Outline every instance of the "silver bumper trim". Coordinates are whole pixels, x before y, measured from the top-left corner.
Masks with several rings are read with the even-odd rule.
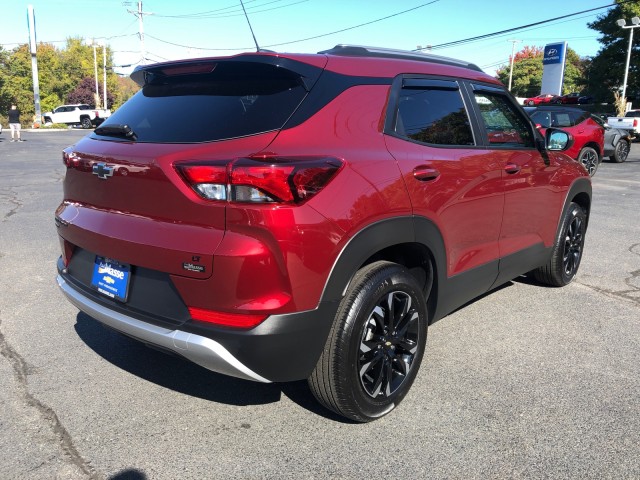
[[[271,381],[257,374],[243,364],[228,351],[224,346],[209,338],[179,330],[172,330],[156,326],[106,308],[83,295],[71,286],[58,273],[57,278],[58,285],[69,301],[82,311],[104,324],[118,331],[144,342],[168,349],[207,369],[223,374],[249,380],[267,383]]]

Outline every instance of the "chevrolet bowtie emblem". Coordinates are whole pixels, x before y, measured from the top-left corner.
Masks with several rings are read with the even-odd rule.
[[[106,179],[111,176],[113,176],[114,171],[113,167],[109,166],[105,163],[97,163],[92,166],[92,173],[96,175],[101,179]]]

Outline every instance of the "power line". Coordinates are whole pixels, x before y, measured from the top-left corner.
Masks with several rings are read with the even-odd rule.
[[[422,4],[413,8],[392,14],[384,17],[360,24],[339,30],[302,39],[280,43],[267,45],[265,47],[267,48],[297,43],[324,37],[351,30],[376,23],[428,6],[441,1],[439,0],[432,0],[432,1]],[[160,39],[149,34],[146,34],[146,36],[161,42],[175,46],[197,50],[214,51],[238,51],[251,49],[253,47],[212,48],[199,47],[179,44]]]
[[[521,26],[481,35],[464,39],[444,43],[430,46],[430,50],[438,49],[461,45],[488,38],[513,32],[563,19],[582,14],[618,5],[617,3],[585,10],[545,20]],[[425,49],[416,49],[413,51],[420,51]]]
[[[202,12],[193,14],[171,15],[153,14],[157,17],[164,18],[181,19],[194,20],[211,19],[226,18],[238,16],[243,16],[242,10],[234,6],[235,7],[227,7],[207,12]],[[257,9],[270,4],[291,0],[274,0],[269,2],[249,8],[250,12],[248,13],[256,14],[292,6],[298,4],[307,2],[309,0],[299,0],[288,4],[261,10]],[[220,13],[214,13],[234,9],[228,12]]]

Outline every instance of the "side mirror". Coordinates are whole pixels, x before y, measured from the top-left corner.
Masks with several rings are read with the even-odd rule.
[[[572,146],[573,142],[573,137],[567,132],[562,130],[550,128],[545,131],[545,146],[547,150],[554,151],[564,151],[568,149]]]

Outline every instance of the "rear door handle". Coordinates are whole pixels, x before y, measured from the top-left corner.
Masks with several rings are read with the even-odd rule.
[[[431,167],[423,165],[424,166],[419,166],[414,168],[413,172],[414,178],[420,181],[428,181],[436,179],[440,174],[438,170]]]
[[[505,172],[509,174],[513,174],[518,173],[521,169],[521,167],[517,165],[513,164],[507,164],[504,168]]]

